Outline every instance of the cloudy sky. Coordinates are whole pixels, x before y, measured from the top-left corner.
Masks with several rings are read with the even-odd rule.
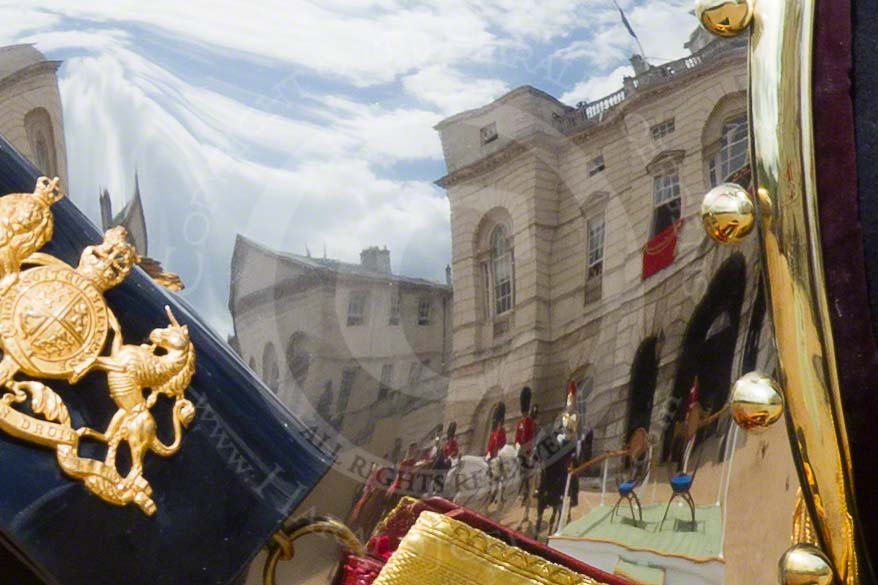
[[[282,250],[323,255],[355,262],[362,247],[375,244],[389,246],[395,272],[441,280],[450,257],[449,207],[443,190],[432,183],[445,173],[439,139],[432,127],[444,117],[485,103],[520,85],[531,84],[569,103],[598,98],[619,88],[636,44],[626,31],[611,0],[313,0],[271,0],[264,2],[183,2],[179,0],[80,2],[0,0],[0,44],[33,43],[50,58],[64,60],[60,75],[72,199],[95,221],[99,220],[97,190],[106,185],[118,210],[132,190],[134,169],[138,167],[150,240],[150,255],[182,275],[188,287],[184,294],[224,334],[232,328],[227,308],[230,257],[236,232]],[[618,0],[653,64],[684,56],[683,43],[694,26],[690,0]]]

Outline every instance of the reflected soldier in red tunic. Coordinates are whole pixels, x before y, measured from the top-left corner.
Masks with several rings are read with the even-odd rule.
[[[502,419],[496,419],[494,422],[494,426],[489,439],[486,456],[486,460],[490,462],[497,457],[501,448],[506,445],[506,434]]]
[[[446,440],[443,446],[442,452],[443,464],[446,469],[450,467],[454,460],[458,459],[460,454],[459,447],[456,437],[456,422],[452,421],[447,430]]]

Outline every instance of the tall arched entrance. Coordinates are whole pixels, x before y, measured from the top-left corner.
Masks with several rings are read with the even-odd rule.
[[[746,287],[746,264],[742,254],[734,254],[724,262],[714,276],[705,295],[694,311],[686,328],[672,394],[678,404],[674,422],[681,422],[685,416],[688,394],[697,376],[699,383],[699,400],[705,411],[715,412],[726,402],[732,381],[732,370],[736,343],[740,326],[740,315]],[[664,460],[669,456],[674,425],[672,424],[664,433],[662,454]]]
[[[657,338],[653,336],[642,341],[636,352],[632,365],[630,382],[628,412],[626,430],[626,442],[634,430],[642,427],[648,431],[650,427],[656,387],[658,371]]]

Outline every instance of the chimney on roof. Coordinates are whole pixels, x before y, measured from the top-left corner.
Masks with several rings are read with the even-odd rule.
[[[361,265],[365,268],[378,272],[389,274],[391,273],[390,256],[390,252],[386,246],[382,249],[376,246],[372,246],[363,250],[360,255],[361,261]]]
[[[648,72],[651,67],[644,57],[638,54],[634,54],[630,59],[630,61],[635,72],[635,75],[640,75]]]

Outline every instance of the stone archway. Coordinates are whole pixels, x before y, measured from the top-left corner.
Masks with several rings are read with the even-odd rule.
[[[671,398],[678,403],[673,422],[681,422],[686,414],[687,398],[696,377],[699,381],[699,401],[706,411],[715,412],[726,402],[732,382],[734,356],[740,324],[740,316],[745,294],[747,269],[744,255],[737,253],[723,262],[711,281],[707,291],[695,309],[688,323],[681,348]],[[664,433],[662,448],[662,459],[667,459],[670,453],[674,424],[670,424]]]
[[[649,431],[651,423],[658,372],[657,337],[651,336],[642,341],[636,352],[632,364],[629,393],[627,423],[625,437],[627,442],[633,431],[639,428],[643,428]]]
[[[469,444],[469,450],[484,453],[490,436],[492,421],[498,405],[502,398],[502,390],[499,386],[495,386],[488,390],[478,403],[473,412],[470,422],[470,426],[471,432]]]

